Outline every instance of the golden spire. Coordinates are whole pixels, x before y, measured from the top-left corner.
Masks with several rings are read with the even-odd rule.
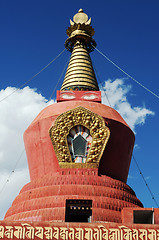
[[[97,45],[92,37],[94,34],[94,29],[90,26],[91,22],[91,17],[89,20],[87,14],[84,13],[82,9],[80,9],[77,14],[73,17],[73,22],[71,19],[70,22],[70,26],[67,30],[67,35],[70,37],[66,40],[65,45],[66,49],[72,52],[71,58],[65,75],[64,81],[62,85],[61,90],[70,90],[97,91],[99,90],[98,85],[93,68],[91,60],[89,53],[95,49],[93,48]]]

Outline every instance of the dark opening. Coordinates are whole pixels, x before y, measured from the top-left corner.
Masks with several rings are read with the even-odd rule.
[[[92,200],[81,200],[77,199],[75,200],[66,200],[66,209],[65,218],[65,222],[91,222],[92,210]]]
[[[86,147],[87,141],[80,135],[79,135],[73,140],[73,144],[74,156],[85,156],[86,154]]]
[[[139,224],[153,224],[153,211],[149,210],[135,210],[133,211],[134,223]]]

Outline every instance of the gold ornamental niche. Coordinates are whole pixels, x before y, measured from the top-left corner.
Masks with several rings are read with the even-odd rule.
[[[54,149],[61,168],[98,168],[99,164],[101,158],[109,138],[110,132],[109,128],[105,126],[104,119],[100,116],[89,110],[80,106],[78,107],[63,113],[58,116],[54,124],[50,129],[49,132]],[[80,133],[83,131],[89,135],[89,140],[86,144],[86,153],[83,159],[85,160],[80,162],[76,161],[77,156],[72,157],[72,152],[70,148],[71,142],[70,136],[72,131],[75,131],[78,133],[76,139],[73,135],[72,140],[75,140],[75,145],[79,145],[76,142],[77,138],[79,138],[80,148],[82,148],[82,144],[84,144],[85,138]],[[76,131],[76,129],[82,129],[82,131]]]

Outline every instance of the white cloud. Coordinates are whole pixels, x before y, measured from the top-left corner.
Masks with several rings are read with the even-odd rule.
[[[144,124],[147,116],[150,115],[155,115],[153,114],[155,113],[148,109],[144,106],[138,106],[134,107],[128,102],[127,95],[130,91],[132,86],[128,85],[124,85],[124,79],[117,79],[113,81],[109,79],[110,80],[106,81],[104,86],[103,87],[105,91],[105,93],[101,88],[102,93],[103,101],[104,104],[109,105],[118,111],[130,127],[131,129],[135,131],[135,126]]]
[[[134,150],[139,150],[140,148],[140,146],[136,143],[134,146]]]
[[[24,149],[23,138],[23,134],[25,130],[42,109],[54,102],[52,101],[48,102],[42,95],[37,93],[35,89],[32,89],[28,87],[19,90],[20,89],[9,87],[4,90],[0,90],[0,137],[0,200],[0,219],[2,219],[9,206],[24,184],[29,181],[29,176],[27,166],[27,162],[25,152],[22,154]],[[16,89],[17,91],[9,97],[2,101],[1,100],[12,93]],[[10,181],[6,183],[7,179]],[[22,155],[21,159],[20,157],[21,153]],[[15,172],[11,172],[15,169]]]
[[[29,176],[27,166],[27,162],[25,154],[26,153],[22,154],[24,148],[23,139],[23,134],[25,130],[30,124],[40,111],[48,105],[54,102],[53,101],[49,102],[40,94],[35,91],[37,90],[26,87],[20,90],[15,88],[9,87],[4,90],[0,90],[0,137],[0,205],[0,219],[3,219],[4,214],[10,206],[12,202],[24,184],[29,181]],[[110,102],[112,107],[114,107],[124,118],[133,129],[139,124],[144,124],[146,117],[154,113],[144,107],[132,107],[127,99],[127,95],[131,88],[130,86],[125,86],[122,79],[117,79],[114,81],[108,80],[105,84],[104,88],[105,88]],[[17,91],[9,97],[2,101],[1,100],[10,94],[17,89]],[[103,99],[104,103],[108,105],[106,97],[104,96],[102,91]],[[10,182],[6,182],[8,178]],[[21,159],[20,157],[21,153],[22,155]],[[15,170],[12,174],[12,172],[15,168]]]
[[[16,169],[14,173],[4,172],[1,169],[0,178],[0,190],[1,188],[0,195],[0,207],[1,205],[0,212],[0,219],[2,219],[5,214],[7,210],[11,205],[13,201],[18,194],[21,188],[28,182],[29,182],[29,173],[28,169],[26,165],[26,158],[23,159],[24,167],[23,169]]]
[[[133,176],[129,174],[128,177],[128,179],[138,179],[138,176]]]

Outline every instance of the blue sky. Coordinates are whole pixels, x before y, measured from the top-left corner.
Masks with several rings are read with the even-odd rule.
[[[92,25],[95,30],[94,40],[96,40],[98,49],[105,54],[113,61],[145,86],[159,95],[159,63],[158,59],[159,51],[159,33],[158,29],[159,19],[159,2],[156,0],[149,1],[145,0],[118,0],[80,1],[26,0],[0,0],[0,28],[1,32],[0,43],[0,95],[1,99],[25,82],[38,72],[64,49],[64,43],[66,39],[66,29],[69,25],[69,20],[81,7],[92,19]],[[159,203],[158,185],[159,179],[158,171],[159,165],[159,151],[158,142],[159,129],[158,125],[159,113],[159,100],[139,86],[117,69],[105,59],[95,50],[91,55],[93,63],[104,86],[106,80],[111,79],[111,82],[116,81],[118,90],[122,89],[122,102],[128,103],[134,111],[138,108],[138,113],[146,109],[150,112],[142,115],[144,119],[134,122],[134,130],[136,134],[136,146],[134,151],[134,155],[156,199]],[[22,141],[22,133],[40,110],[46,106],[46,100],[49,99],[58,80],[70,55],[66,50],[55,62],[28,84],[28,88],[20,92],[15,93],[6,100],[0,103],[1,115],[4,121],[0,128],[1,132],[1,139],[0,154],[5,149],[8,155],[4,160],[0,160],[1,166],[0,172],[5,173],[0,179],[0,186],[3,187],[7,178],[23,148]],[[132,161],[129,174],[128,183],[136,193],[137,197],[142,201],[145,207],[156,207],[143,181],[133,160]],[[36,102],[35,108],[30,110],[28,119],[24,118],[23,112],[22,99],[18,94],[24,94],[25,98],[25,102],[33,96]],[[8,208],[15,196],[9,192],[11,187],[10,183],[15,181],[12,175],[1,194],[7,197],[8,204],[0,203],[3,208]],[[9,143],[7,144],[9,133],[4,129],[9,125],[15,128],[18,136],[17,141],[13,141],[14,135]],[[109,94],[113,107],[117,96],[116,92],[110,90]],[[24,175],[20,171],[23,167],[23,162],[17,166],[20,175]],[[59,90],[62,83],[63,77],[58,86]],[[132,111],[130,111],[128,117],[130,121]],[[20,123],[20,115],[22,120],[24,124]],[[16,195],[20,191],[16,188]],[[23,187],[25,181],[21,181]],[[7,90],[7,87],[13,87]],[[32,102],[28,100],[28,104]],[[1,212],[0,216],[4,216]]]

